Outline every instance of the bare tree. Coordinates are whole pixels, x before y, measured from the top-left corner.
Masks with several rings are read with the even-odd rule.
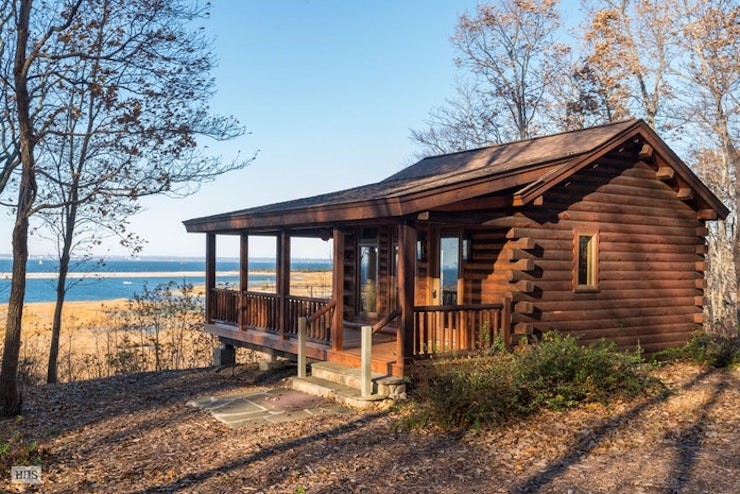
[[[478,84],[458,82],[455,97],[447,99],[445,105],[432,108],[426,121],[427,129],[411,129],[411,140],[421,145],[420,157],[436,154],[442,154],[480,147],[490,144],[503,142],[500,125],[502,107],[499,102],[490,98],[490,94],[480,88]]]
[[[585,35],[587,46],[586,60],[589,66],[599,77],[603,86],[611,89],[609,99],[611,107],[632,107],[636,115],[643,117],[651,127],[656,128],[669,100],[673,95],[668,76],[671,69],[671,62],[675,57],[674,47],[670,40],[677,27],[675,16],[670,6],[670,1],[648,0],[584,0],[589,22]]]
[[[738,152],[738,140],[740,136],[740,5],[730,0],[683,0],[676,3],[674,10],[681,23],[681,30],[676,33],[677,45],[683,50],[676,72],[680,92],[678,118],[689,133],[697,138],[692,142],[698,151],[697,168],[734,212],[726,222],[719,222],[712,230],[710,247],[710,298],[722,306],[714,307],[717,329],[737,335],[737,322],[740,318],[740,233],[737,227],[737,214],[740,209],[740,189],[736,186],[740,174],[740,156]],[[734,314],[727,314],[726,307],[734,306]],[[728,259],[732,259],[734,270],[727,267]],[[722,293],[711,293],[720,289]]]
[[[248,159],[223,163],[219,157],[206,154],[201,144],[202,136],[225,140],[244,132],[235,120],[211,115],[207,102],[213,90],[208,74],[213,64],[208,43],[193,23],[207,13],[200,3],[181,0],[58,0],[44,5],[44,9],[32,10],[33,0],[9,0],[16,26],[2,33],[4,39],[14,39],[14,78],[3,80],[13,88],[15,98],[5,104],[16,108],[21,164],[13,241],[14,263],[3,364],[0,374],[0,396],[3,414],[17,414],[20,405],[16,382],[27,254],[28,220],[34,213],[59,211],[64,225],[59,278],[64,278],[80,221],[93,219],[117,231],[116,216],[136,210],[135,201],[142,196],[160,193],[187,193],[201,181],[246,164]],[[56,380],[56,358],[51,355],[49,380]],[[64,288],[62,283],[58,305],[62,306]],[[35,40],[29,50],[29,39]]]
[[[527,138],[551,127],[545,112],[551,92],[566,70],[568,47],[556,40],[560,23],[556,0],[499,0],[494,4],[477,6],[474,17],[465,13],[460,17],[452,42],[458,52],[456,64],[467,72],[464,79],[470,82],[458,86],[456,97],[448,100],[446,105],[432,109],[426,130],[412,130],[411,139],[425,146],[423,151],[446,152],[498,142]]]

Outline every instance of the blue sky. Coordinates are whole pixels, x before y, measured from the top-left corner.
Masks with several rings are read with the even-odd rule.
[[[205,240],[201,234],[186,234],[181,220],[321,193],[381,180],[412,162],[415,146],[409,139],[409,128],[421,128],[430,108],[452,94],[456,72],[449,40],[460,13],[475,10],[476,0],[223,0],[213,3],[211,18],[204,25],[215,38],[214,50],[220,62],[214,74],[217,89],[212,104],[213,112],[236,116],[252,133],[223,145],[211,146],[229,158],[240,152],[245,157],[259,150],[258,158],[244,170],[231,173],[201,187],[198,193],[183,199],[151,198],[143,200],[146,210],[132,220],[132,229],[149,240],[142,255],[203,256]],[[6,215],[0,219],[0,252],[10,252],[11,219]],[[293,247],[293,256],[325,257],[327,249],[313,244]],[[271,256],[274,252],[269,242],[256,242],[251,247],[251,256]],[[31,254],[54,254],[53,247],[36,238],[31,241]],[[222,242],[219,254],[235,255],[234,243]],[[126,251],[112,244],[109,254],[126,255]]]

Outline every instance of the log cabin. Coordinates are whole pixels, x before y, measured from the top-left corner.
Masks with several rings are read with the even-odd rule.
[[[729,210],[644,121],[635,119],[569,132],[426,158],[379,182],[342,191],[184,221],[187,231],[206,234],[206,331],[229,345],[240,345],[284,355],[296,355],[298,317],[307,317],[307,357],[356,367],[359,363],[358,327],[372,325],[373,371],[400,377],[415,360],[446,352],[477,351],[499,337],[507,344],[553,330],[577,336],[584,344],[607,337],[623,349],[639,345],[648,352],[682,344],[703,321],[707,221],[726,218]],[[325,299],[293,296],[290,291],[290,244],[293,237],[333,239],[332,296]],[[276,288],[273,294],[248,290],[248,239],[251,234],[276,236]],[[239,235],[241,248],[240,286],[232,290],[215,288],[216,241],[222,235]]]

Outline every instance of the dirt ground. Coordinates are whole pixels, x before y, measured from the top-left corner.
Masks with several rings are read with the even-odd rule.
[[[278,385],[291,369],[264,373],[249,365],[217,373],[212,369],[142,374],[26,389],[24,419],[0,421],[0,440],[21,432],[27,440],[38,439],[43,460],[43,484],[25,492],[63,493],[94,492],[127,493],[183,492],[202,493],[531,493],[740,493],[740,370],[721,371],[677,363],[656,371],[672,391],[668,396],[651,396],[607,406],[591,405],[561,413],[547,412],[495,429],[454,434],[431,430],[409,432],[399,429],[399,411],[389,410],[358,412],[248,430],[227,428],[206,412],[186,405],[194,397],[261,390]],[[22,490],[2,473],[0,490]]]

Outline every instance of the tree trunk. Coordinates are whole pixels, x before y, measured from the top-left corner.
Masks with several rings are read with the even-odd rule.
[[[28,44],[31,0],[22,0],[18,16],[14,66],[13,70],[18,118],[21,161],[21,178],[19,186],[16,219],[12,235],[13,260],[11,285],[2,363],[0,370],[0,416],[12,416],[20,413],[21,399],[18,389],[18,375],[19,353],[21,340],[22,317],[25,294],[28,251],[28,240],[29,218],[36,196],[33,125],[30,112],[30,100],[27,84],[27,75],[26,56]]]
[[[63,308],[67,289],[66,282],[69,269],[70,255],[72,240],[73,228],[69,227],[74,224],[76,213],[76,205],[72,205],[71,210],[67,216],[63,250],[61,255],[56,288],[56,300],[52,324],[52,329],[47,374],[47,383],[56,383],[58,379],[57,371],[58,363],[59,344],[61,329]]]

